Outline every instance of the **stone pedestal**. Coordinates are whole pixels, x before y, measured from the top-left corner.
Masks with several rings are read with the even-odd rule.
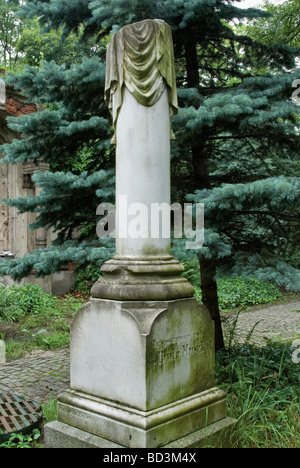
[[[116,256],[101,267],[104,274],[92,288],[92,300],[79,311],[71,329],[71,387],[58,398],[58,421],[45,427],[45,442],[48,447],[156,448],[161,447],[187,447],[205,437],[206,430],[211,434],[231,425],[233,421],[226,417],[225,396],[215,385],[215,362],[214,324],[207,310],[195,300],[193,288],[182,275],[184,267],[171,256],[170,235],[165,236],[157,221],[147,216],[153,205],[170,205],[170,161],[171,115],[177,112],[176,78],[174,63],[171,29],[161,20],[148,20],[124,27],[113,36],[107,54],[106,102],[112,114],[115,128],[116,156]],[[144,215],[133,222],[143,226],[139,231],[128,228],[128,217],[120,202],[121,197],[125,197],[129,207],[128,214],[134,215],[139,209]]]
[[[96,438],[101,447],[111,447],[112,442],[120,447],[141,448],[155,448],[183,442],[184,438],[204,428],[212,428],[217,421],[216,430],[228,426],[231,422],[226,416],[225,394],[215,386],[214,357],[214,325],[206,309],[193,298],[165,301],[116,301],[100,299],[93,299],[79,311],[71,330],[71,388],[58,397],[58,423],[45,427],[46,446],[59,444],[58,440],[68,428],[74,428]],[[72,437],[69,442],[77,445],[77,437]]]

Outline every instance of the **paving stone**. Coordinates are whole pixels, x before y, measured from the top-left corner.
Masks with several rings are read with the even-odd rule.
[[[70,367],[69,350],[58,350],[60,351],[47,352],[46,357],[27,357],[6,363],[7,364],[0,364],[0,390],[12,393],[27,395],[33,398],[37,398],[44,403],[51,398],[55,397],[64,390],[69,387],[69,377]]]
[[[245,312],[241,312],[238,316],[232,316],[228,319],[225,318],[223,325],[224,333],[227,340],[230,333],[233,329],[233,342],[239,344],[244,343],[246,338],[249,338],[248,342],[252,344],[263,345],[266,343],[266,339],[274,339],[287,341],[292,340],[300,336],[300,301],[289,303]]]

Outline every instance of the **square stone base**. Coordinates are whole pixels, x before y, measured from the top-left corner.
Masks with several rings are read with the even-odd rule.
[[[224,392],[216,387],[211,389],[182,399],[155,409],[144,411],[124,405],[70,389],[59,396],[58,401],[58,421],[103,438],[113,441],[121,446],[132,448],[152,448],[164,446],[189,434],[222,420],[226,417],[226,402]]]
[[[44,426],[44,434],[46,448],[90,448],[113,449],[128,448],[87,432],[58,421],[54,421]],[[179,439],[163,446],[160,448],[169,449],[196,448],[200,448],[208,444],[219,436],[225,440],[236,421],[231,418],[227,417],[223,419]]]
[[[71,363],[70,388],[58,396],[58,422],[54,429],[51,425],[45,427],[45,438],[47,446],[57,446],[58,442],[56,435],[63,433],[67,444],[83,444],[104,448],[119,447],[136,449],[143,448],[175,447],[179,446],[186,447],[202,439],[208,431],[212,433],[229,424],[226,411],[226,394],[215,386],[214,324],[207,310],[192,297],[166,301],[121,301],[94,299],[80,309],[71,327]]]

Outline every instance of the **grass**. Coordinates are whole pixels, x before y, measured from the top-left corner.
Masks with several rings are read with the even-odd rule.
[[[57,402],[55,398],[51,398],[46,403],[42,405],[43,414],[44,418],[44,424],[49,423],[53,421],[57,420]]]
[[[299,364],[292,363],[292,349],[290,343],[277,343],[268,341],[264,347],[244,346],[232,348],[227,351],[217,353],[216,360],[216,369],[217,383],[227,394],[227,402],[229,415],[237,420],[236,424],[230,438],[230,447],[235,448],[300,448],[300,381]]]
[[[0,331],[1,335],[5,335],[6,347],[6,359],[8,361],[20,358],[27,354],[37,350],[52,350],[65,348],[69,347],[70,341],[70,325],[78,310],[86,301],[84,298],[77,298],[69,295],[59,298],[50,294],[44,293],[38,285],[27,285],[20,288],[0,288],[0,310],[2,310],[2,317],[0,316]],[[1,306],[1,296],[2,298],[2,309]]]

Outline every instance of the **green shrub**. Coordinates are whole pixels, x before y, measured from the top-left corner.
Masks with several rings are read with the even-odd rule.
[[[39,430],[38,429],[34,429],[32,433],[33,434],[25,435],[21,433],[12,434],[9,439],[9,440],[1,444],[0,443],[0,448],[42,448],[42,445],[37,441],[40,439],[41,435]]]
[[[77,267],[75,271],[75,278],[74,287],[76,291],[80,291],[83,294],[89,295],[92,286],[97,280],[101,274],[99,268],[93,264],[85,265]]]
[[[183,265],[185,269],[183,275],[194,287],[199,288],[201,283],[200,280],[200,272],[199,263],[196,257],[195,259],[189,260],[183,262]]]
[[[28,340],[22,340],[22,341],[11,339],[7,339],[6,342],[6,357],[7,361],[14,360],[18,359],[22,357],[27,353],[30,353],[35,347],[34,343]]]
[[[7,322],[13,322],[19,320],[24,314],[23,310],[18,306],[15,295],[11,289],[1,285],[0,290],[0,321]]]
[[[38,284],[29,284],[31,283],[20,286],[14,285],[10,287],[6,287],[4,286],[0,287],[0,321],[11,322],[17,321],[27,314],[38,314],[47,309],[50,310],[57,304],[57,298],[50,294],[45,293]]]
[[[274,284],[269,281],[260,281],[254,277],[245,278],[239,277],[221,277],[217,279],[219,305],[221,310],[229,310],[237,307],[263,304],[274,301],[282,296],[281,292]],[[184,262],[185,271],[183,275],[195,288],[197,300],[201,301],[201,289],[199,265],[197,259]]]
[[[36,346],[40,349],[48,350],[52,350],[65,348],[69,346],[70,344],[70,332],[57,331],[49,334],[45,333],[36,334],[35,341]]]
[[[15,297],[15,301],[25,314],[31,313],[32,314],[36,314],[40,312],[46,308],[51,308],[57,303],[57,298],[51,294],[45,293],[43,289],[37,284],[32,284],[28,283],[20,287],[15,285],[10,288]]]
[[[219,302],[220,308],[223,310],[230,309],[241,306],[255,305],[262,304],[274,301],[283,295],[273,283],[267,281],[263,282],[256,279],[255,277],[251,278],[246,278],[236,277],[232,278],[228,277],[222,277],[217,282],[218,286]]]

